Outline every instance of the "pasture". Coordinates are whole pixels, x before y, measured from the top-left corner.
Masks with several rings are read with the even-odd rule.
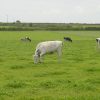
[[[96,42],[95,38],[100,37],[100,31],[20,31],[5,31],[0,31],[0,100],[100,100],[100,49],[99,51],[96,46]],[[45,62],[37,64],[35,64],[34,65],[32,56],[34,53],[37,43],[48,40],[60,40],[64,41],[64,44],[62,50],[62,57],[60,62],[58,62],[57,55],[56,53],[51,55],[45,55],[43,61]],[[22,42],[21,43],[20,38],[28,36],[32,39],[32,42]],[[64,35],[66,37],[70,37],[73,41],[72,43],[68,42],[65,42],[63,39]]]

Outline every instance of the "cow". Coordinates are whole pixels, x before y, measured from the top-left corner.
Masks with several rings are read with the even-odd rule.
[[[35,54],[33,55],[34,63],[42,62],[42,56],[49,53],[50,54],[54,53],[52,52],[57,52],[59,58],[59,60],[62,54],[62,48],[63,42],[61,41],[46,41],[44,42],[40,42],[36,47]]]
[[[31,42],[31,39],[28,37],[23,38],[19,39],[24,42]]]
[[[100,48],[100,38],[96,38],[96,41],[99,48]]]
[[[64,37],[64,40],[67,41],[72,42],[72,39],[69,37]]]

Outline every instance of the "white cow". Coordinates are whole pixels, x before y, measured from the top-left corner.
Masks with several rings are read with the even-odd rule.
[[[100,38],[96,38],[97,44],[99,48],[100,46]]]
[[[41,57],[46,54],[49,53],[57,52],[57,53],[59,57],[59,59],[62,53],[62,43],[63,45],[62,41],[44,41],[46,42],[42,42],[38,44],[36,48],[35,53],[33,56],[34,62],[35,63],[41,62],[42,58]]]

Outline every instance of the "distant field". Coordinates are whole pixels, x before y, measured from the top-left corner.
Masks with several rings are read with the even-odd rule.
[[[100,31],[21,31],[23,32],[17,31],[16,32],[10,31],[8,32],[0,31],[0,100],[100,100],[100,50],[97,49],[95,39],[100,36]],[[34,64],[33,61],[32,55],[34,54],[35,48],[37,44],[38,43],[42,41],[51,40],[63,40],[64,35],[72,38],[73,42],[74,43],[64,42],[62,58],[61,57],[61,62],[58,62],[56,53],[52,55],[48,55],[44,56],[44,63],[38,64]],[[21,38],[27,36],[28,36],[32,39],[32,43],[24,43],[20,41],[20,37]]]
[[[76,31],[74,30],[79,31],[100,31],[100,24],[93,24],[79,23],[27,23],[15,22],[13,23],[0,23],[0,31],[33,31],[40,30],[43,31],[43,30],[47,31],[45,30],[49,31],[47,30],[52,31],[66,31],[70,30],[71,31]]]

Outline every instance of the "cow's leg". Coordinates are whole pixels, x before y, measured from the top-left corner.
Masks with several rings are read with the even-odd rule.
[[[43,62],[43,57],[44,53],[41,53],[40,56],[39,62],[41,62],[39,63]]]
[[[99,48],[100,47],[99,44],[100,46],[100,41],[98,39],[97,44],[97,48]]]
[[[61,47],[57,49],[58,59],[59,62],[61,59],[62,52]]]
[[[98,49],[98,39],[96,39],[96,49]]]
[[[98,46],[100,49],[100,40],[98,40]]]

